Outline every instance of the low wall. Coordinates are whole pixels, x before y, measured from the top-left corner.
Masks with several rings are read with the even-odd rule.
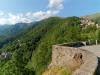
[[[93,53],[86,50],[81,49],[79,48],[69,47],[64,44],[65,45],[61,44],[63,45],[53,45],[52,52],[52,61],[50,65],[49,64],[49,68],[57,66],[61,67],[65,67],[66,65],[66,67],[71,69],[73,72],[73,74],[71,75],[94,75],[96,69],[98,64],[98,60],[96,55],[93,54]]]

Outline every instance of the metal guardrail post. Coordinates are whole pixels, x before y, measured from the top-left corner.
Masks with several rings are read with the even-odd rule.
[[[98,40],[96,40],[96,45],[98,45]]]

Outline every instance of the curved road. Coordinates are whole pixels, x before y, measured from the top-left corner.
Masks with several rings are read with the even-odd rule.
[[[92,52],[99,57],[100,57],[100,45],[90,45],[92,46],[88,46],[78,47],[80,48],[91,51]]]
[[[90,45],[92,46],[88,46],[78,47],[80,48],[91,51],[92,52],[96,55],[97,55],[98,59],[98,65],[95,75],[100,75],[100,45]],[[90,58],[91,58],[91,57],[90,56]]]

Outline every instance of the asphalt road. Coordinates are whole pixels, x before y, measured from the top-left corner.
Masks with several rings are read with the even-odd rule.
[[[98,56],[99,58],[100,56],[100,45],[92,45],[90,46],[84,46],[79,48],[81,48],[92,52]]]

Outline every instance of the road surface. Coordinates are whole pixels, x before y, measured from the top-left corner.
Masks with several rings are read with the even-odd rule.
[[[79,48],[81,48],[92,52],[98,56],[99,58],[100,56],[100,45],[92,45],[90,46],[84,46]]]

